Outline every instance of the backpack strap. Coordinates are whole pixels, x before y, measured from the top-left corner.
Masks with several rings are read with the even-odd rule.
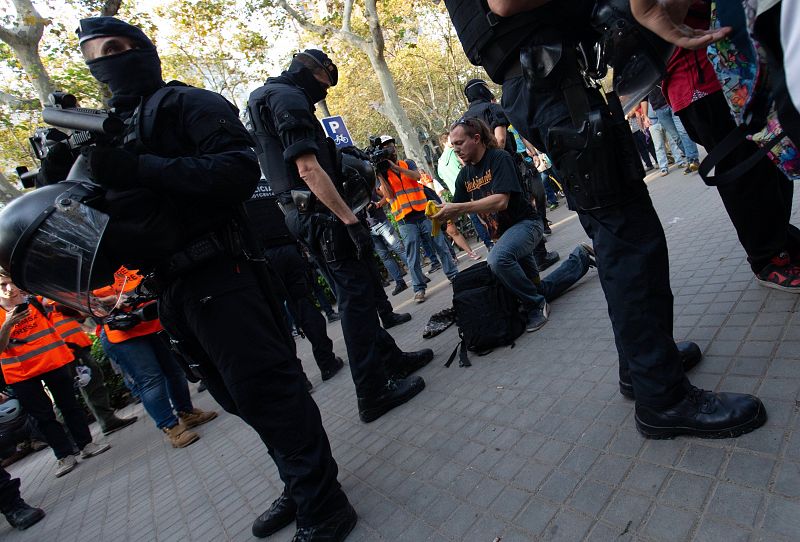
[[[472,366],[467,354],[467,350],[465,342],[462,339],[456,346],[444,366],[449,368],[455,359],[458,352],[459,356],[459,367],[468,367]]]
[[[706,157],[700,165],[699,173],[707,186],[723,186],[736,180],[752,169],[776,145],[785,137],[783,131],[779,132],[774,138],[764,144],[758,143],[759,149],[746,159],[727,171],[722,172],[716,171],[713,177],[710,173],[721,161],[735,151],[746,137],[749,131],[747,126],[743,124],[738,126],[721,141]]]

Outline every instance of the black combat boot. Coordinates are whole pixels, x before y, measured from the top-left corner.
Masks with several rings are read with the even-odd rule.
[[[357,523],[357,514],[349,503],[347,507],[319,524],[309,527],[298,528],[291,542],[340,542],[346,539]]]
[[[416,375],[408,378],[388,381],[374,393],[364,397],[358,397],[358,406],[360,419],[365,423],[373,421],[394,408],[407,402],[423,390],[425,386],[424,380]]]
[[[9,508],[2,512],[11,526],[19,530],[24,530],[38,522],[45,517],[45,513],[42,509],[31,507],[19,497],[14,504]]]
[[[675,343],[678,349],[684,372],[688,372],[698,364],[702,358],[702,353],[699,347],[696,343],[688,341]],[[628,399],[635,400],[635,396],[633,386],[629,375],[620,375],[619,385],[621,394]]]
[[[730,393],[717,393],[696,388],[692,386],[682,400],[666,408],[658,408],[637,404],[635,411],[636,426],[640,433],[647,438],[658,439],[670,439],[680,435],[693,436],[703,438],[733,438],[752,431],[765,423],[768,417],[764,405],[758,398],[748,394]]]
[[[270,507],[255,520],[252,526],[252,532],[255,537],[264,538],[273,534],[290,524],[295,520],[297,508],[295,503],[289,495],[285,488],[280,497],[273,502]]]
[[[402,352],[399,363],[395,366],[389,369],[390,378],[395,379],[402,379],[407,377],[428,364],[434,358],[434,352],[430,349],[423,349],[423,350],[411,352]]]
[[[399,313],[391,312],[389,313],[381,314],[380,318],[383,324],[384,329],[389,329],[397,325],[410,321],[412,317],[409,313]]]

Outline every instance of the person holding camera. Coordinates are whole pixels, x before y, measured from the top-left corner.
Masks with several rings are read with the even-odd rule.
[[[36,422],[46,441],[50,445],[57,460],[55,476],[60,477],[73,470],[77,465],[73,440],[84,459],[98,455],[110,449],[109,443],[98,444],[94,443],[83,411],[74,394],[74,380],[68,366],[74,359],[72,352],[66,345],[51,321],[47,317],[40,301],[33,297],[29,297],[15,285],[6,272],[0,270],[0,334],[0,364],[5,382],[13,389],[21,405]],[[45,392],[42,382],[46,384],[69,429],[70,438],[61,424],[56,419],[52,402]]]
[[[397,224],[405,248],[406,258],[412,279],[412,285],[415,293],[414,300],[418,303],[424,302],[427,285],[421,267],[420,249],[424,238],[430,240],[432,247],[438,256],[445,274],[451,281],[458,271],[449,250],[446,238],[442,232],[432,237],[432,225],[425,213],[428,198],[419,182],[422,177],[412,161],[398,160],[395,138],[388,135],[381,135],[375,142],[378,149],[372,156],[380,182],[381,193],[391,204],[391,211]]]
[[[325,98],[330,87],[338,82],[338,70],[330,58],[321,50],[309,49],[295,55],[287,70],[277,77],[268,78],[264,85],[250,94],[248,108],[263,174],[268,179],[282,209],[290,232],[304,243],[316,257],[325,263],[335,283],[343,334],[358,401],[359,416],[364,423],[371,422],[417,395],[425,386],[424,379],[411,374],[431,361],[434,353],[429,349],[404,354],[391,336],[379,325],[379,275],[373,255],[373,244],[369,230],[356,215],[342,195],[345,191],[337,154],[314,114],[314,104]],[[367,204],[372,187],[364,180]]]
[[[139,302],[134,294],[143,277],[136,271],[121,267],[114,275],[115,280],[112,285],[95,291],[97,297],[115,304],[111,317],[103,324],[100,339],[104,351],[127,376],[146,411],[174,448],[183,448],[199,440],[199,435],[189,430],[218,417],[215,411],[204,411],[193,406],[186,376],[161,334],[163,327],[157,318],[146,320],[136,312],[146,304],[153,305],[155,301]]]

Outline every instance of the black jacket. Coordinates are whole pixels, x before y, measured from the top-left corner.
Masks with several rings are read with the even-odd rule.
[[[305,188],[294,161],[299,156],[310,153],[315,154],[323,170],[336,182],[337,178],[336,153],[314,113],[314,105],[302,89],[287,76],[283,76],[267,79],[266,83],[251,93],[248,102],[248,112],[256,141],[256,148],[263,173],[275,194],[279,196],[292,189]]]

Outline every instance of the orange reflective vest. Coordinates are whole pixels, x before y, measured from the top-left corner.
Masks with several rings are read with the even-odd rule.
[[[79,321],[75,318],[66,316],[57,309],[54,306],[49,314],[50,321],[65,342],[72,344],[80,348],[89,347],[92,345],[92,340],[83,330]]]
[[[394,193],[394,198],[388,197],[391,195],[386,195],[391,201],[391,211],[396,221],[400,220],[413,211],[424,211],[427,203],[427,197],[421,185],[415,180],[404,175],[399,175],[389,169],[387,175],[387,179]],[[407,163],[401,160],[397,164],[403,168],[408,169]]]
[[[135,270],[129,270],[123,266],[118,269],[114,274],[114,284],[101,288],[93,292],[97,297],[116,296],[133,291],[144,278]],[[107,325],[102,326],[110,343],[120,343],[134,338],[151,334],[163,330],[159,320],[155,319],[156,320],[144,321],[127,330],[113,330]]]
[[[29,315],[21,321],[15,324],[11,331],[9,343],[5,350],[0,354],[0,363],[6,383],[11,384],[27,380],[50,371],[57,369],[71,362],[74,358],[72,353],[48,318],[37,309],[29,305]],[[5,322],[7,315],[6,311],[0,309],[0,325]]]

